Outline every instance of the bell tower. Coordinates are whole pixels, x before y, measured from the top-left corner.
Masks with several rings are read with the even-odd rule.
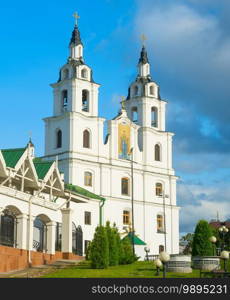
[[[99,132],[103,126],[103,120],[98,117],[98,95],[100,85],[93,80],[92,70],[85,62],[83,53],[84,48],[79,29],[78,22],[79,16],[75,12],[75,24],[69,44],[69,55],[66,63],[60,68],[59,75],[59,79],[50,86],[53,88],[53,116],[44,119],[46,125],[45,130],[45,157],[48,159],[54,159],[58,155],[60,169],[65,173],[65,179],[72,183],[71,175],[73,176],[71,162],[73,153],[93,153],[98,151],[97,143]],[[84,133],[85,135],[85,144],[89,145],[88,149],[84,149],[83,140]],[[88,139],[86,144],[86,138]]]
[[[165,130],[165,106],[166,102],[161,99],[158,84],[154,81],[152,79],[150,72],[150,66],[147,53],[146,47],[143,43],[138,64],[138,74],[135,81],[131,83],[128,93],[127,99],[125,104],[128,116],[133,122],[142,127],[146,127],[153,128],[156,130],[163,131]]]
[[[99,84],[95,83],[93,79],[92,73],[92,69],[84,62],[83,52],[84,48],[81,39],[77,21],[79,17],[77,13],[75,13],[74,16],[76,20],[71,39],[69,45],[69,56],[65,65],[61,67],[58,81],[50,86],[53,88],[54,98],[54,103],[53,112],[55,116],[61,115],[67,112],[78,112],[85,115],[90,116],[98,116],[98,92]]]

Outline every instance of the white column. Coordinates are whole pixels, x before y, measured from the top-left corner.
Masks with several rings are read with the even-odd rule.
[[[52,222],[50,222],[46,224],[47,228],[47,253],[50,254],[55,254],[55,245],[56,229],[56,222],[50,221]]]
[[[28,216],[26,214],[22,214],[18,216],[17,217],[17,248],[26,250],[27,248],[27,226]]]
[[[34,225],[33,227],[35,218],[34,216],[31,216],[31,220],[30,218],[28,218],[27,227],[28,236],[27,241],[27,250],[33,250],[33,241],[34,229]]]
[[[62,252],[67,253],[72,253],[72,213],[73,213],[72,209],[68,208],[66,208],[61,210],[62,214]]]

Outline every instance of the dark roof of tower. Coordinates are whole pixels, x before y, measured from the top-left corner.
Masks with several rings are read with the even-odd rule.
[[[77,25],[76,24],[72,33],[71,42],[70,40],[70,45],[74,45],[76,46],[80,44],[82,44],[81,38],[80,36],[80,32]]]
[[[142,48],[140,57],[139,62],[140,63],[144,64],[149,63],[147,53],[145,46],[142,47]]]

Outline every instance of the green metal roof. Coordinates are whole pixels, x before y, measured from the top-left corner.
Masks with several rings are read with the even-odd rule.
[[[1,150],[3,156],[7,167],[14,168],[19,160],[25,152],[26,148],[16,148],[14,149],[5,149]]]
[[[53,161],[46,161],[48,162],[40,161],[42,160],[36,158],[36,159],[33,160],[34,165],[39,179],[44,179],[44,178],[49,170],[53,163]]]
[[[137,245],[145,245],[147,244],[134,234],[134,244]],[[132,244],[132,233],[130,232],[129,231],[128,235],[123,238],[124,239],[128,239],[126,238],[130,239],[130,240]]]
[[[100,196],[93,193],[81,187],[75,185],[69,184],[65,184],[65,186],[66,190],[70,190],[68,191],[75,192],[77,194],[78,194],[91,198],[101,200],[105,200],[105,198],[101,197]]]

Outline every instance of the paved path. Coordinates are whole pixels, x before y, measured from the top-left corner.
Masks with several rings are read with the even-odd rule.
[[[22,270],[18,271],[14,271],[6,273],[0,273],[0,278],[37,278],[49,273],[51,273],[56,271],[59,269],[61,269],[75,266],[81,262],[81,260],[64,260],[64,259],[55,262],[49,265],[43,265],[35,267],[29,268]]]

